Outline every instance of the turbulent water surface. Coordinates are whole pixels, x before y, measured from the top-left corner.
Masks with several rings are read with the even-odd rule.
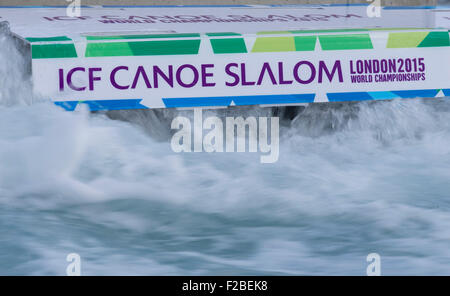
[[[373,251],[381,255],[382,274],[450,274],[450,100],[398,100],[383,102],[306,107],[293,121],[284,121],[281,130],[279,161],[273,164],[261,164],[256,153],[173,153],[170,146],[170,121],[177,112],[134,111],[109,113],[65,112],[45,100],[32,96],[26,59],[2,33],[0,43],[0,274],[65,275],[67,253],[79,253],[82,261],[82,274],[145,274],[149,275],[270,274],[345,274],[364,275],[366,271],[366,256]],[[210,111],[218,114],[267,115],[270,109],[235,109]],[[29,105],[32,99],[39,102]]]

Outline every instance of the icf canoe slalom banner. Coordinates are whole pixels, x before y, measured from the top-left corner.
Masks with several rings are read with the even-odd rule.
[[[0,21],[8,21],[12,31],[31,45],[33,83],[35,91],[68,110],[75,110],[81,103],[93,110],[186,107],[215,107],[239,105],[290,105],[318,102],[330,102],[450,96],[450,50],[448,26],[449,10],[444,8],[407,8],[383,7],[379,17],[368,17],[366,5],[254,6],[241,5],[226,7],[82,7],[80,17],[67,17],[64,8],[0,8]]]
[[[449,35],[448,30],[361,30],[339,30],[284,32],[264,32],[250,36],[234,33],[134,35],[124,36],[88,36],[83,44],[75,44],[65,38],[53,42],[32,39],[33,74],[36,91],[52,97],[55,102],[69,110],[74,110],[79,103],[85,103],[93,110],[244,105],[292,105],[304,103],[422,97],[434,97],[450,95],[450,74]]]

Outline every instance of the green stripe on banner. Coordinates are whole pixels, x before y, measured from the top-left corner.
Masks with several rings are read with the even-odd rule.
[[[387,48],[413,48],[418,46],[424,39],[429,33],[430,32],[402,32],[398,33],[389,33],[388,41],[387,44]]]
[[[215,32],[211,33],[206,33],[206,35],[211,37],[226,36],[241,36],[241,34],[232,32],[220,32],[214,33]]]
[[[132,56],[133,53],[129,46],[129,42],[114,42],[110,43],[87,43],[85,55],[87,57],[112,56]]]
[[[429,30],[429,28],[398,28],[392,27],[390,28],[371,28],[367,30],[372,31],[393,31],[398,30],[396,31],[407,30]]]
[[[342,50],[363,49],[371,49],[373,48],[371,40],[369,34],[345,34],[341,35],[318,35],[321,46],[323,50]]]
[[[131,42],[98,43],[88,43],[86,50],[86,57],[115,56],[134,56],[157,55],[175,55],[194,54],[198,54],[200,44],[200,40],[171,40],[169,41],[153,41]]]
[[[351,28],[347,29],[333,29],[311,30],[301,30],[279,31],[263,31],[256,33],[259,35],[263,35],[290,34],[305,34],[318,33],[316,34],[325,33],[336,33],[343,32],[341,33],[354,32],[361,32],[378,31],[409,30],[419,30],[430,29],[428,28]]]
[[[294,38],[292,37],[260,37],[257,38],[253,47],[252,52],[287,52],[296,50]]]
[[[435,47],[446,46],[450,46],[449,34],[450,33],[446,31],[444,32],[430,32],[425,38],[418,46],[419,47]]]
[[[292,32],[290,31],[260,31],[262,32],[257,32],[257,35],[269,35],[286,34],[292,34]]]
[[[200,45],[200,40],[175,40],[171,41],[158,41],[134,42],[128,43],[134,55],[138,56],[143,55],[177,55],[194,54],[198,54],[199,49]]]
[[[227,38],[225,39],[212,39],[210,40],[213,51],[215,54],[232,53],[247,53],[245,42],[243,38]]]
[[[263,31],[256,33],[259,35],[267,35],[286,34],[297,34],[318,33],[326,33],[347,32],[366,32],[370,30],[368,29],[358,29],[354,28],[356,29],[333,29],[313,30],[300,30],[280,31]]]
[[[314,51],[315,49],[316,41],[317,37],[315,36],[295,36],[294,39],[295,43],[295,47],[296,51]]]
[[[55,37],[31,37],[25,38],[27,41],[32,42],[44,42],[61,41],[69,41],[73,40],[71,39],[66,36],[57,36]]]
[[[311,33],[327,33],[346,32],[366,32],[369,30],[367,29],[359,29],[356,28],[352,29],[333,29],[315,30],[297,30],[289,31],[289,32],[294,34]]]
[[[74,44],[45,44],[41,45],[32,45],[32,59],[51,58],[72,58],[77,57],[77,55]]]
[[[140,39],[161,38],[187,38],[200,37],[200,33],[181,33],[177,34],[150,34],[130,35],[126,35],[104,36],[86,36],[87,41],[88,40],[105,40],[126,39]]]

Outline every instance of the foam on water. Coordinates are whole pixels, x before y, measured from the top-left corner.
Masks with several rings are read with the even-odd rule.
[[[367,254],[377,252],[382,256],[382,274],[450,274],[450,102],[446,100],[399,100],[387,102],[322,105],[309,106],[300,112],[294,120],[284,123],[281,131],[280,160],[273,164],[260,164],[259,155],[252,153],[201,153],[175,154],[170,147],[170,122],[177,111],[126,111],[92,114],[85,111],[74,113],[66,112],[45,101],[29,106],[32,97],[25,57],[1,33],[0,60],[0,236],[0,274],[65,274],[67,254],[75,252],[82,257],[82,274],[356,274],[365,275]],[[207,111],[223,116],[238,112],[242,115],[268,114],[272,110],[258,108]]]

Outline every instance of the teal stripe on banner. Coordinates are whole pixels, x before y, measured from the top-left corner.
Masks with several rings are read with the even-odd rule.
[[[288,94],[286,95],[270,95],[248,96],[241,96],[233,98],[234,103],[237,105],[241,105],[274,104],[287,104],[310,103],[314,102],[315,94]]]
[[[368,95],[370,94],[366,92],[343,92],[341,93],[327,93],[328,100],[331,102],[352,101],[358,101],[373,100],[372,96]]]
[[[385,100],[397,98],[416,98],[421,97],[426,98],[435,97],[439,91],[438,89],[426,89],[424,90],[405,90],[389,91],[367,92],[353,92],[331,93],[327,93],[327,96],[330,102],[354,101],[377,100]],[[443,95],[446,95],[445,90]]]
[[[411,90],[395,91],[391,91],[395,94],[402,98],[408,98],[425,97],[423,98],[435,97],[439,91],[438,89],[431,89],[426,90]]]
[[[232,99],[232,97],[192,97],[188,98],[163,98],[164,103],[167,108],[188,107],[196,107],[219,106],[230,106]]]
[[[74,111],[79,104],[86,104],[91,111],[112,110],[138,109],[149,109],[145,106],[140,104],[143,99],[123,99],[119,100],[97,100],[75,101],[56,101],[54,102],[56,105],[61,107],[68,111]]]
[[[369,95],[375,100],[382,100],[398,98],[398,95],[395,94],[389,91],[378,91],[376,92],[368,92]]]
[[[238,106],[247,105],[282,104],[311,103],[314,102],[315,94],[289,94],[283,95],[265,95],[243,96],[235,96],[231,97],[227,96],[219,97],[199,97],[177,98],[163,98],[163,101],[166,107],[170,108],[179,107],[196,107],[219,106],[229,106],[233,103]]]

